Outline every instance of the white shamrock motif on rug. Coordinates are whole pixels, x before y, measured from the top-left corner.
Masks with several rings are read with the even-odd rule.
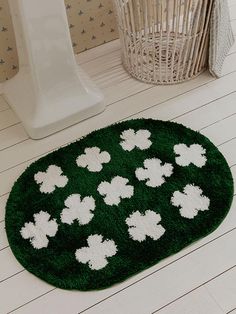
[[[82,199],[80,195],[78,194],[71,194],[65,201],[65,206],[68,208],[64,208],[61,214],[61,221],[70,225],[76,220],[78,221],[80,225],[84,225],[89,223],[92,219],[94,215],[93,210],[94,212],[95,206],[95,201],[93,197],[92,196],[88,196]]]
[[[183,144],[179,144],[174,146],[174,151],[176,155],[180,155],[175,158],[176,163],[181,166],[189,166],[191,163],[200,168],[204,166],[205,165],[207,160],[205,155],[206,151],[201,145],[197,144],[193,144],[188,147],[187,145]]]
[[[108,205],[117,205],[122,201],[120,200],[126,198],[130,198],[133,196],[134,192],[134,187],[130,185],[126,184],[130,181],[126,178],[121,177],[119,176],[115,176],[111,181],[111,183],[105,181],[99,184],[97,191],[103,196],[105,196],[104,198],[104,202]]]
[[[54,237],[56,234],[58,229],[58,225],[55,219],[50,220],[50,215],[46,212],[42,211],[38,212],[40,213],[34,214],[34,219],[35,223],[29,222],[30,223],[25,223],[24,227],[22,227],[20,231],[21,235],[24,239],[30,239],[30,242],[35,249],[47,248],[49,242],[48,237]]]
[[[147,237],[151,237],[153,240],[157,240],[165,233],[165,229],[159,224],[161,220],[161,216],[155,212],[150,210],[148,210],[143,214],[138,211],[137,211],[132,214],[126,219],[126,223],[129,227],[128,231],[132,239],[140,242],[144,241]]]
[[[68,180],[67,176],[61,174],[63,173],[61,168],[55,165],[51,165],[47,168],[46,172],[39,172],[34,175],[34,179],[36,183],[40,185],[40,192],[45,193],[52,193],[56,188],[57,187],[61,187],[59,188],[65,187],[68,181]]]
[[[94,172],[99,172],[102,170],[104,162],[105,163],[106,163],[110,162],[111,158],[109,153],[105,151],[101,152],[99,147],[93,147],[91,148],[86,148],[84,152],[85,153],[81,155],[77,158],[76,162],[79,167],[87,168],[89,171]]]
[[[75,254],[76,258],[77,261],[81,263],[86,264],[88,263],[89,267],[93,270],[99,270],[105,267],[108,263],[108,262],[107,258],[110,257],[114,256],[117,252],[117,247],[114,241],[112,240],[104,240],[103,242],[103,237],[100,235],[95,234],[97,235],[92,235],[88,237],[87,241],[88,245],[88,247],[83,247],[79,249],[77,249]]]
[[[185,218],[192,219],[197,215],[199,211],[204,211],[209,210],[210,201],[208,197],[207,197],[201,194],[204,192],[200,189],[200,187],[189,184],[184,187],[183,193],[178,191],[175,191],[172,196],[171,201],[172,205],[177,206],[175,207],[180,207],[180,215]]]
[[[133,129],[129,129],[124,131],[123,131],[120,137],[124,141],[120,142],[120,144],[125,151],[131,151],[136,147],[142,150],[148,149],[152,144],[152,143],[149,139],[151,135],[151,133],[147,130],[138,130],[136,133]]]
[[[158,187],[162,185],[165,181],[165,177],[169,177],[172,175],[173,171],[173,167],[170,163],[166,163],[162,165],[162,161],[160,159],[156,158],[151,158],[153,159],[146,159],[144,162],[144,168],[138,168],[136,169],[135,174],[139,181],[143,181],[146,180],[146,185],[152,187]]]

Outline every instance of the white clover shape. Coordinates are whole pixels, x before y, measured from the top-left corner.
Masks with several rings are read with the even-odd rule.
[[[203,192],[200,187],[192,185],[193,184],[189,184],[184,187],[183,193],[179,191],[175,191],[172,196],[171,201],[172,205],[173,205],[180,208],[180,215],[185,218],[192,219],[197,215],[199,211],[204,211],[209,210],[210,200],[209,198],[201,194],[203,193]]]
[[[148,130],[144,130],[142,129],[135,132],[133,129],[129,129],[124,131],[123,131],[120,137],[123,141],[120,142],[120,144],[125,151],[131,151],[136,147],[142,150],[148,149],[152,144],[152,143],[149,139],[151,135],[151,134]]]
[[[80,155],[76,160],[77,165],[80,167],[87,168],[91,172],[99,172],[102,170],[103,166],[104,163],[108,163],[111,159],[109,152],[103,151],[101,153],[100,148],[96,147],[90,147],[92,148],[87,148],[84,150],[84,154]]]
[[[155,212],[150,210],[148,210],[143,214],[138,211],[137,211],[133,213],[126,219],[126,223],[129,227],[128,231],[132,239],[141,242],[147,239],[146,238],[146,237],[150,237],[154,240],[158,240],[165,232],[165,230],[162,225],[159,224],[161,220],[161,216]]]
[[[56,234],[58,229],[58,225],[55,219],[50,220],[50,215],[46,212],[42,211],[38,212],[40,213],[34,214],[34,223],[31,222],[25,223],[24,227],[22,227],[20,231],[21,235],[24,239],[29,239],[32,246],[36,249],[46,248],[47,247],[49,242],[48,237],[54,237]]]
[[[124,178],[120,176],[117,176],[112,179],[110,183],[105,181],[101,182],[98,187],[98,191],[102,196],[106,196],[104,198],[104,202],[108,205],[117,205],[122,201],[120,200],[126,198],[130,198],[133,196],[134,192],[134,187],[130,185],[126,184],[130,181],[126,178]]]
[[[70,225],[76,220],[78,221],[80,225],[84,225],[89,223],[92,219],[94,215],[93,210],[94,212],[95,206],[95,201],[93,197],[92,196],[88,196],[81,199],[81,196],[78,194],[72,194],[65,200],[65,204],[66,208],[63,209],[61,213],[61,220],[62,222]]]
[[[189,166],[191,163],[200,168],[204,166],[205,165],[207,160],[205,155],[206,151],[201,145],[197,144],[193,144],[188,147],[186,144],[180,144],[174,145],[174,151],[176,155],[180,155],[175,158],[176,163],[181,166]]]
[[[146,159],[144,162],[144,168],[138,168],[136,169],[135,174],[139,181],[143,181],[146,180],[146,185],[152,187],[158,187],[162,185],[165,181],[165,177],[169,177],[172,175],[173,171],[173,167],[170,163],[166,163],[162,165],[162,161],[160,159],[156,158],[151,158],[153,159]]]
[[[68,180],[67,176],[61,174],[63,173],[61,168],[55,165],[50,165],[45,172],[39,172],[34,175],[34,179],[36,183],[40,185],[40,192],[43,193],[52,193],[56,188],[57,187],[65,187],[68,181]]]
[[[114,256],[117,252],[117,247],[114,241],[112,240],[104,240],[103,242],[103,237],[100,235],[96,234],[94,235],[90,235],[87,240],[88,246],[89,247],[83,247],[79,249],[77,249],[75,255],[78,262],[89,265],[90,269],[95,270],[99,270],[105,267],[108,263],[108,262],[107,258],[110,257]]]

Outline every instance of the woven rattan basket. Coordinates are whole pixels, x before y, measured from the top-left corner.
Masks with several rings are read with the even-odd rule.
[[[118,25],[122,47],[122,59],[124,66],[131,75],[140,80],[151,83],[158,84],[173,84],[188,80],[196,76],[206,69],[208,65],[209,29],[209,24],[212,6],[214,0],[113,0],[116,10]]]

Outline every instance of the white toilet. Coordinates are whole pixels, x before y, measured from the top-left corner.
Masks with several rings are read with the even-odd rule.
[[[72,47],[64,1],[60,0],[9,0],[15,32],[19,59],[19,73],[13,78],[5,83],[3,89],[5,98],[20,118],[30,137],[36,139],[44,137],[60,130],[98,113],[104,110],[103,96],[101,93],[76,63]]]

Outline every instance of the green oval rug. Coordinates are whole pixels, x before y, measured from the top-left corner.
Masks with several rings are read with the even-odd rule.
[[[94,132],[82,139],[45,156],[34,163],[22,174],[15,184],[8,199],[6,211],[6,230],[11,249],[18,260],[26,269],[40,278],[60,288],[86,290],[105,288],[147,268],[207,235],[219,226],[229,210],[233,195],[233,179],[229,168],[223,156],[218,150],[206,137],[179,124],[148,119],[139,119],[119,123]]]

